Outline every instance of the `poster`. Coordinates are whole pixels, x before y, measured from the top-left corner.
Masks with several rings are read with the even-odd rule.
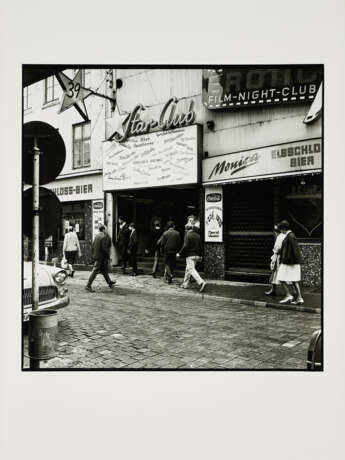
[[[98,232],[99,226],[104,224],[104,200],[94,200],[92,203],[92,222],[93,228],[92,226],[93,234],[93,240]]]
[[[188,127],[165,131],[161,131],[141,136],[131,137],[125,142],[120,144],[114,141],[108,141],[105,149],[103,163],[103,191],[133,189],[147,187],[161,187],[171,185],[194,184],[198,182],[198,125],[193,125]]]
[[[205,189],[205,242],[215,242],[219,243],[223,242],[223,190],[221,186],[206,186]]]

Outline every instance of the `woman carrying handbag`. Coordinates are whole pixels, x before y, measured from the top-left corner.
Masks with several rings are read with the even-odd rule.
[[[280,231],[277,225],[275,225],[274,228],[275,241],[273,249],[273,254],[271,258],[270,268],[272,273],[271,272],[270,280],[271,286],[270,290],[265,292],[266,295],[273,296],[277,296],[277,285],[281,284],[277,279],[277,275],[280,262],[280,257],[279,253],[280,253],[283,241],[286,235]]]
[[[67,261],[69,272],[69,276],[74,277],[74,271],[73,266],[75,262],[77,253],[80,258],[81,252],[78,237],[72,226],[70,226],[69,231],[65,234],[63,246],[63,255]]]
[[[285,237],[282,244],[280,255],[280,264],[277,275],[277,280],[283,284],[287,296],[279,302],[282,304],[290,303],[297,305],[302,305],[304,302],[299,284],[301,280],[301,269],[302,259],[295,234],[291,231],[289,221],[284,220],[277,225],[281,232],[285,234]],[[293,296],[290,292],[289,288],[289,284],[292,284],[297,294],[297,299],[293,302]]]

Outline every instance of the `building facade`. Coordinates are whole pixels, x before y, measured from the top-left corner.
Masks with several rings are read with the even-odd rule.
[[[267,280],[273,244],[273,225],[283,218],[289,220],[300,244],[304,258],[303,281],[304,285],[320,285],[322,265],[322,147],[322,66],[293,66],[289,67],[229,67],[225,69],[175,68],[149,68],[83,69],[84,86],[109,96],[109,79],[116,88],[116,105],[105,99],[92,95],[84,100],[91,121],[83,122],[79,113],[72,109],[58,114],[61,89],[52,77],[24,89],[24,121],[42,120],[58,128],[66,144],[66,163],[59,177],[45,187],[54,191],[62,205],[61,224],[53,238],[57,252],[61,252],[63,236],[67,227],[72,224],[78,232],[83,254],[80,262],[88,264],[91,260],[91,242],[99,223],[106,222],[114,242],[117,236],[119,216],[136,223],[139,242],[138,255],[147,256],[153,253],[152,227],[157,220],[164,227],[169,220],[174,220],[179,231],[183,233],[187,217],[192,214],[197,215],[201,223],[201,235],[204,241],[204,270],[206,277],[216,279],[249,279],[254,275]],[[113,266],[118,260],[115,244],[111,257]],[[66,74],[73,76],[74,70],[66,70]]]
[[[93,260],[91,250],[93,237],[99,223],[104,222],[104,196],[102,182],[102,144],[104,137],[105,100],[97,97],[89,97],[84,101],[90,121],[84,122],[79,113],[72,108],[59,114],[59,109],[63,92],[60,85],[55,76],[50,77],[25,88],[23,96],[24,105],[24,123],[31,121],[43,121],[57,128],[64,141],[66,149],[66,159],[63,169],[58,177],[52,182],[43,186],[55,193],[61,203],[61,211],[60,222],[54,234],[48,237],[50,257],[55,256],[61,257],[64,234],[69,226],[73,226],[79,238],[82,255],[78,260],[79,263],[88,264]],[[95,89],[101,85],[104,90],[104,69],[82,69],[82,82],[85,87]],[[63,72],[72,80],[78,70],[67,69]]]
[[[117,110],[106,121],[106,140],[103,144],[103,167],[104,189],[109,196],[107,215],[116,235],[116,222],[119,215],[136,222],[141,239],[139,251],[143,254],[151,253],[150,229],[154,220],[160,220],[163,225],[171,218],[176,222],[177,229],[183,232],[186,216],[196,213],[205,224],[201,229],[204,241],[204,270],[207,277],[232,280],[235,276],[267,275],[273,244],[273,225],[282,219],[288,219],[299,240],[304,258],[303,282],[308,285],[319,285],[321,280],[322,228],[322,118],[318,117],[311,123],[305,122],[322,82],[322,67],[310,67],[273,69],[263,68],[197,69],[114,69],[114,78],[121,79],[122,86],[117,92]]]

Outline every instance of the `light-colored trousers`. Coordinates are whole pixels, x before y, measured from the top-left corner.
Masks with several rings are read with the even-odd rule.
[[[191,275],[199,285],[203,283],[204,281],[200,276],[195,267],[196,263],[197,262],[199,258],[195,256],[191,256],[186,258],[186,267],[184,279],[183,284],[184,287],[188,287],[190,280]]]

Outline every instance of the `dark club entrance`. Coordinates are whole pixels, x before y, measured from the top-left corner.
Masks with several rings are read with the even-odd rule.
[[[138,255],[152,255],[153,252],[152,231],[155,221],[159,221],[164,230],[168,220],[174,220],[176,227],[183,237],[185,223],[188,216],[192,214],[199,215],[199,189],[195,188],[185,188],[181,189],[172,187],[166,187],[164,188],[158,188],[135,190],[131,190],[127,192],[119,192],[118,197],[118,203],[117,216],[122,216],[126,219],[127,223],[134,222],[136,223],[139,244],[138,251]]]
[[[273,181],[261,181],[258,182],[235,184],[225,187],[225,198],[224,202],[225,206],[226,226],[226,251],[227,269],[231,271],[241,271],[251,273],[268,271],[273,244],[274,206],[274,190]]]

